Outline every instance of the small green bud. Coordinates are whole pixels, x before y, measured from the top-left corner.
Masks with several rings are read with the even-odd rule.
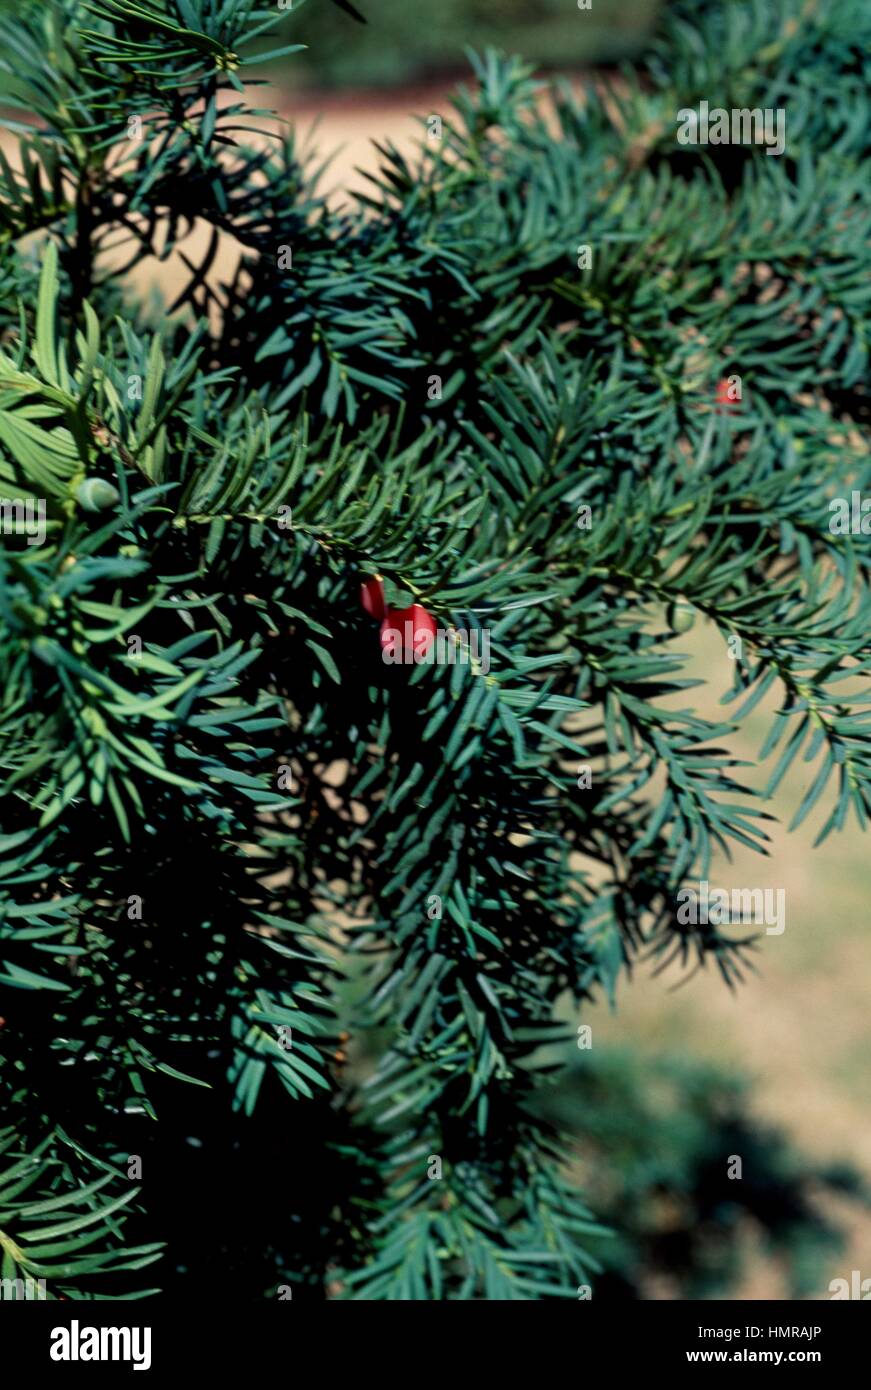
[[[58,643],[51,639],[41,636],[33,640],[31,647],[32,654],[48,665],[57,666]]]
[[[117,489],[111,484],[102,479],[92,477],[84,480],[77,489],[76,498],[83,509],[92,512],[106,510],[112,507],[118,502],[120,495]]]
[[[692,629],[695,623],[695,611],[684,602],[670,604],[669,615],[669,622],[672,629],[675,633],[683,634]]]

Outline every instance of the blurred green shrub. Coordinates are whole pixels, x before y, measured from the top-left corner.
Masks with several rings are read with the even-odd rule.
[[[764,1254],[778,1259],[792,1297],[826,1297],[828,1262],[844,1248],[844,1232],[830,1212],[834,1196],[869,1205],[869,1195],[848,1165],[821,1164],[801,1150],[780,1130],[761,1124],[752,1112],[750,1079],[687,1058],[667,1056],[651,1061],[626,1050],[597,1050],[581,1053],[570,1071],[544,1098],[539,1112],[563,1133],[571,1133],[586,1197],[613,1238],[588,1237],[588,1246],[604,1267],[595,1284],[595,1299],[649,1297],[654,1281],[682,1299],[735,1297],[752,1239]],[[741,1177],[729,1177],[729,1156],[741,1158]]]
[[[365,26],[315,0],[295,0],[291,41],[309,44],[309,52],[295,56],[292,65],[295,83],[343,86],[387,86],[465,71],[463,48],[496,44],[505,51],[519,51],[537,66],[566,68],[611,62],[635,53],[650,30],[660,8],[659,0],[595,0],[591,10],[578,10],[576,0],[435,0],[357,0],[356,8],[367,18]]]

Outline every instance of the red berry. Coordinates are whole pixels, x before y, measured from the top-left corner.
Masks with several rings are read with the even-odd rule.
[[[740,378],[723,378],[718,381],[715,394],[716,414],[723,414],[721,407],[726,407],[726,413],[732,413],[739,408],[741,400],[740,385],[738,387],[738,395],[731,395],[732,383],[737,380],[740,384]]]
[[[404,650],[409,656],[425,656],[434,641],[438,628],[435,620],[421,604],[414,604],[404,609],[388,608],[381,626],[380,641],[384,649],[395,642],[394,634],[398,634],[398,640]]]
[[[362,607],[370,617],[379,620],[384,619],[386,612],[383,581],[378,575],[368,579],[361,584],[360,595]]]

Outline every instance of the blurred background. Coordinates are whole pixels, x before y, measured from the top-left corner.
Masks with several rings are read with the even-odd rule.
[[[270,105],[295,123],[302,135],[317,123],[317,149],[337,151],[326,182],[330,188],[363,189],[366,180],[357,170],[375,167],[371,140],[388,138],[405,151],[412,148],[420,133],[419,116],[446,111],[452,85],[469,77],[466,49],[481,51],[490,45],[522,56],[542,73],[576,75],[594,69],[614,68],[637,53],[651,34],[664,0],[591,0],[591,9],[581,11],[576,0],[346,0],[367,19],[362,24],[330,0],[277,0],[288,16],[279,25],[281,43],[306,43],[307,48],[268,69]],[[264,49],[276,46],[272,39],[264,42]]]
[[[372,88],[379,91],[424,81],[449,80],[464,72],[463,49],[493,45],[518,54],[542,68],[553,70],[608,64],[631,57],[654,24],[661,0],[591,0],[591,7],[581,11],[577,0],[353,0],[354,6],[368,21],[363,26],[325,0],[292,0],[284,30],[294,36],[290,41],[310,44],[310,52],[292,57],[293,85],[317,88]]]
[[[830,1298],[829,1282],[858,1270],[871,1279],[871,1026],[871,937],[866,894],[871,890],[870,841],[853,823],[815,849],[814,842],[829,808],[816,810],[793,834],[786,830],[813,777],[812,765],[797,761],[767,807],[779,819],[766,827],[771,840],[767,858],[738,846],[730,863],[720,856],[711,874],[711,885],[786,889],[786,928],[781,936],[761,936],[754,971],[732,992],[711,968],[689,977],[677,967],[655,978],[652,964],[623,979],[614,1011],[604,1002],[563,1016],[593,1029],[593,1049],[577,1053],[571,1076],[555,1102],[562,1120],[573,1098],[590,1112],[578,1115],[579,1128],[593,1133],[579,1140],[579,1177],[595,1207],[600,1182],[624,1244],[600,1254],[615,1267],[615,1292],[624,1280],[641,1297]],[[670,702],[677,708],[692,702],[709,719],[728,718],[731,707],[719,703],[732,681],[732,663],[721,635],[706,619],[672,645],[692,658],[687,674],[708,684]],[[772,759],[760,766],[756,758],[783,698],[773,689],[730,742],[731,751],[752,765],[739,770],[746,784],[762,789],[772,773]],[[727,1178],[723,1154],[743,1156],[742,1180]]]

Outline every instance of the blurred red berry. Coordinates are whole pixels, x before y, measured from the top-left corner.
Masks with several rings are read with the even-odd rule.
[[[404,650],[411,656],[415,654],[425,655],[434,641],[438,628],[435,620],[421,604],[413,604],[407,608],[401,609],[387,608],[381,627],[380,639],[382,647],[386,647],[394,641],[393,633],[398,633],[400,642]]]
[[[362,607],[370,617],[379,620],[384,619],[386,611],[383,580],[378,576],[374,576],[361,583],[360,596]]]

